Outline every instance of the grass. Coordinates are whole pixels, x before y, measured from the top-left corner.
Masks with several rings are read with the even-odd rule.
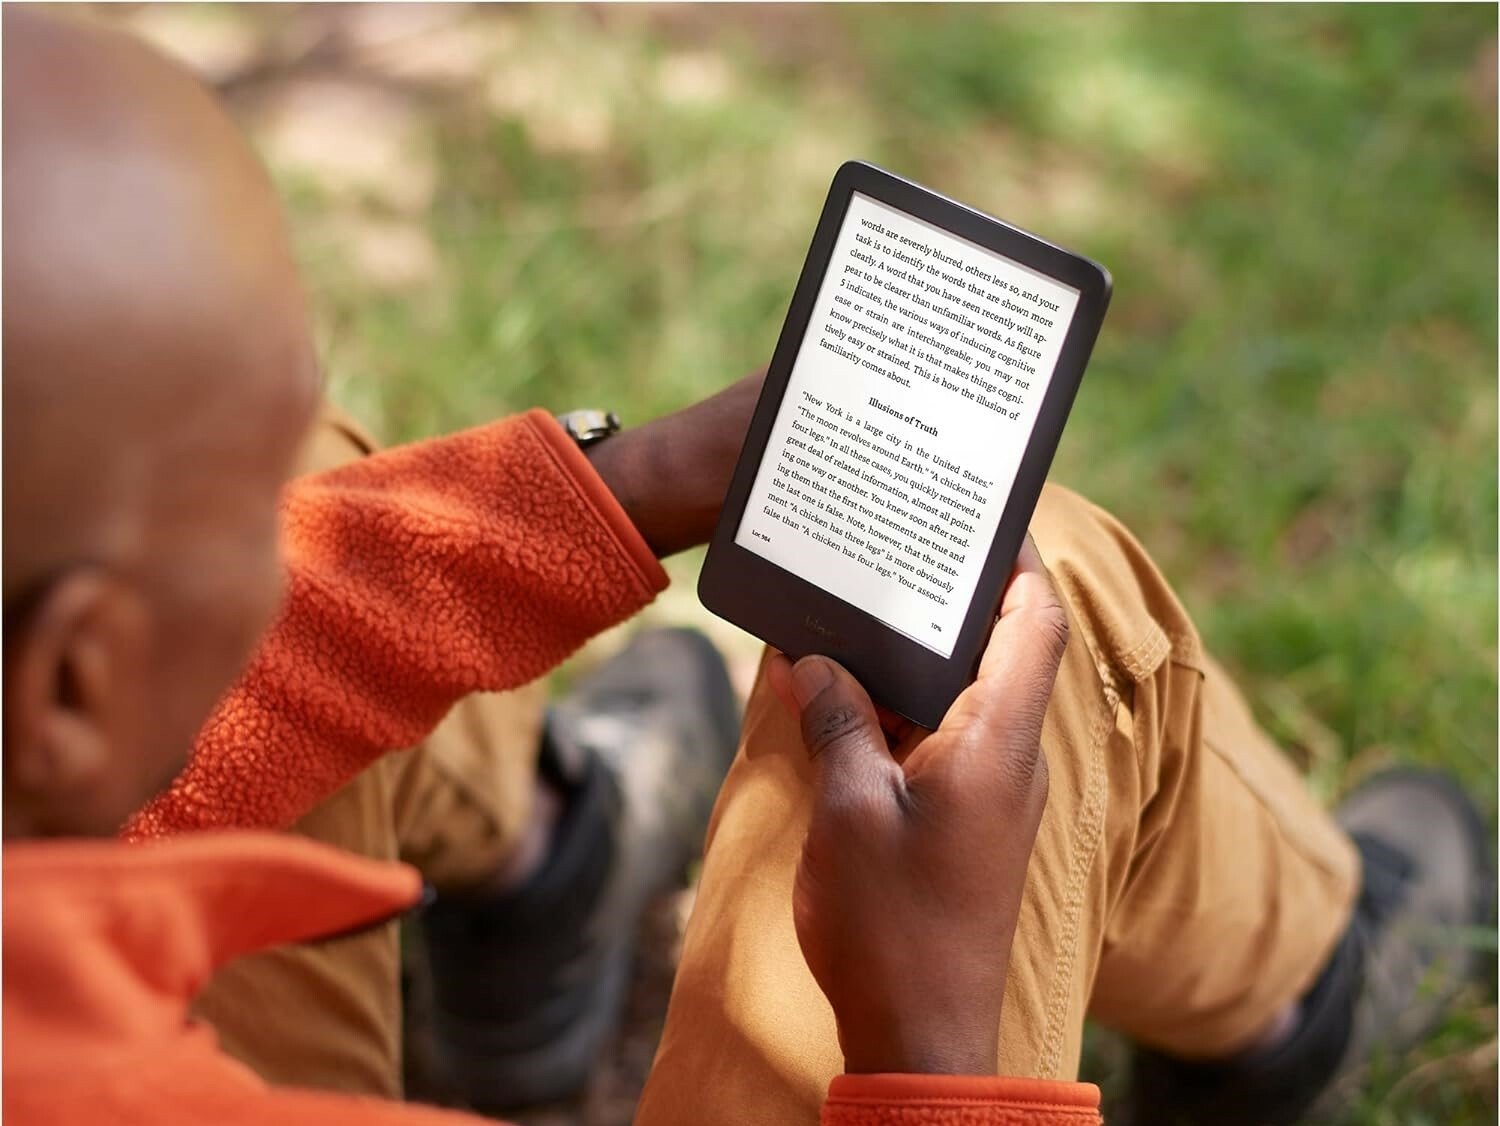
[[[422,28],[354,42],[346,69],[401,105],[399,171],[423,170],[428,186],[415,203],[389,192],[390,176],[331,186],[325,167],[269,155],[287,192],[324,330],[333,390],[391,440],[427,435],[529,406],[607,405],[636,421],[694,400],[768,357],[829,177],[847,156],[869,158],[1107,263],[1116,278],[1115,301],[1052,474],[1116,512],[1151,549],[1216,649],[1325,797],[1387,762],[1431,763],[1458,774],[1494,824],[1496,783],[1496,234],[1495,9],[1486,6],[1047,7],[529,8],[460,15],[462,35]],[[1354,1124],[1494,1121],[1494,1003],[1478,994],[1419,1053],[1380,1072]],[[357,249],[370,230],[416,246],[419,266],[405,281],[375,280]],[[447,45],[457,78],[410,66]],[[246,120],[259,121],[275,90],[242,91]],[[266,22],[287,16],[214,11],[204,19]]]

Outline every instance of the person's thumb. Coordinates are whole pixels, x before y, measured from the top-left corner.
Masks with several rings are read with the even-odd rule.
[[[791,689],[799,709],[803,742],[817,770],[820,803],[848,812],[869,808],[867,803],[889,800],[893,783],[899,783],[901,771],[889,751],[874,705],[866,692],[845,669],[825,657],[813,656],[801,659],[791,670]]]

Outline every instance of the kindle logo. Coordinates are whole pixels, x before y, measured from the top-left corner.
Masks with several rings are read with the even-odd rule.
[[[816,634],[825,641],[831,644],[839,644],[842,640],[841,636],[834,630],[826,626],[811,615],[807,615],[804,619],[803,625],[810,631]]]

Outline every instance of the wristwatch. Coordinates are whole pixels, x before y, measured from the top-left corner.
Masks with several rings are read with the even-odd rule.
[[[581,409],[565,412],[557,416],[557,420],[582,450],[619,432],[622,428],[621,420],[615,412],[592,409]]]

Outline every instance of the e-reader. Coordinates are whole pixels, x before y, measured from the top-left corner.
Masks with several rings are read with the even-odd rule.
[[[700,576],[699,595],[706,608],[796,658],[818,652],[849,668],[878,703],[926,727],[936,727],[954,699],[971,682],[1108,305],[1112,279],[1101,265],[872,165],[849,161],[838,170],[821,214]]]

